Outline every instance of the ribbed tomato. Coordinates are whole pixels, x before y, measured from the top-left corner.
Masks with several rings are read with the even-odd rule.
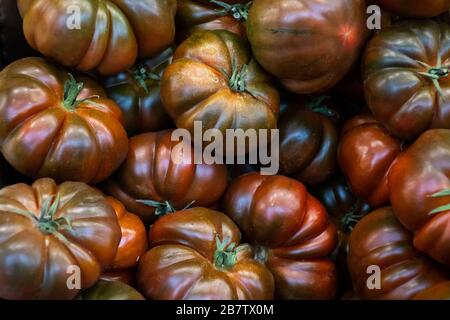
[[[337,282],[335,264],[328,258],[335,248],[337,243],[336,227],[330,222],[326,210],[319,201],[309,194],[304,185],[296,180],[282,176],[264,176],[258,173],[250,173],[237,178],[232,182],[223,199],[223,209],[236,223],[241,229],[245,238],[255,247],[255,257],[271,271],[275,280],[275,297],[281,299],[331,299],[335,296]]]

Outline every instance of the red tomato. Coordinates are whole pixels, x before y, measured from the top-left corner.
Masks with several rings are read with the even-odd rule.
[[[275,297],[281,299],[332,299],[336,291],[336,272],[335,265],[328,257],[336,247],[337,241],[336,227],[330,222],[325,209],[316,199],[309,194],[303,184],[296,180],[281,176],[263,176],[258,173],[250,173],[234,179],[223,199],[223,210],[234,220],[241,229],[245,238],[255,246],[255,253],[258,260],[265,264],[272,273],[275,280]]]

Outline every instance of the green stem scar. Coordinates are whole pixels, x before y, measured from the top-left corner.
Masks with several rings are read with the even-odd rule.
[[[227,237],[222,241],[216,233],[216,249],[213,257],[216,268],[223,270],[228,270],[234,267],[237,261],[237,256],[238,252],[242,250],[245,247],[241,246],[236,247],[236,244],[231,242],[231,238]]]
[[[78,105],[84,102],[88,101],[95,104],[91,99],[96,99],[101,98],[97,95],[94,95],[81,100],[77,100],[80,93],[84,87],[84,82],[77,82],[73,75],[69,73],[69,79],[65,82],[64,87],[64,97],[63,106],[67,109],[72,111],[75,110]]]
[[[246,82],[248,70],[248,65],[243,65],[241,69],[239,70],[235,59],[233,59],[232,66],[232,72],[230,76],[226,71],[222,69],[222,73],[229,79],[229,85],[232,90],[236,92],[242,92],[240,93],[247,91],[247,82]]]
[[[330,98],[329,96],[321,95],[322,96],[313,97],[309,98],[306,103],[307,108],[314,112],[319,113],[327,117],[334,117],[339,118],[339,114],[335,111],[326,106],[324,102],[325,100]]]
[[[50,197],[45,200],[41,208],[39,219],[36,215],[29,211],[17,209],[12,212],[30,218],[37,224],[40,231],[46,234],[50,234],[55,236],[61,240],[67,241],[66,237],[61,233],[61,231],[73,229],[70,221],[67,217],[63,217],[55,219],[54,217],[58,209],[60,202],[60,196],[58,195],[52,203],[54,197]]]
[[[210,0],[210,3],[214,4],[219,7],[221,7],[221,9],[216,11],[220,14],[226,15],[230,15],[235,19],[238,21],[247,21],[249,9],[252,3],[253,2],[250,2],[246,4],[230,4],[220,1],[214,0]]]
[[[439,81],[443,78],[447,78],[450,74],[450,67],[449,65],[443,66],[442,63],[442,59],[440,55],[438,55],[438,59],[437,64],[435,67],[433,67],[423,62],[419,61],[416,60],[417,63],[423,67],[427,69],[427,71],[425,72],[417,72],[421,75],[431,80],[433,83],[440,96],[443,98],[444,94]]]

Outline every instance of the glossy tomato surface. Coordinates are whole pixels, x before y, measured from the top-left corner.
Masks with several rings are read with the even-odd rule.
[[[424,18],[428,18],[437,16],[442,13],[450,9],[450,0],[375,0],[376,3],[380,5],[385,9],[391,11],[391,12],[405,17]]]
[[[252,249],[247,245],[241,246],[241,234],[238,228],[229,217],[220,212],[198,207],[169,214],[161,218],[153,224],[149,232],[150,250],[143,257],[139,265],[138,274],[138,284],[142,291],[148,299],[169,300],[193,299],[198,300],[264,300],[273,298],[274,288],[273,276],[268,269],[253,258]]]
[[[128,156],[115,175],[106,181],[103,187],[104,191],[122,202],[129,211],[136,214],[146,223],[156,220],[155,208],[139,202],[137,200],[153,200],[163,204],[167,202],[175,209],[182,209],[189,205],[198,206],[213,206],[220,198],[227,187],[227,170],[225,165],[217,164],[194,164],[194,149],[187,141],[180,142],[176,139],[172,139],[172,130],[153,133],[141,134],[130,139]]]
[[[336,272],[335,265],[328,257],[336,247],[337,241],[336,227],[330,222],[326,211],[319,201],[310,195],[303,184],[293,179],[282,176],[263,176],[258,173],[250,173],[234,179],[223,199],[223,209],[236,223],[241,229],[245,239],[255,246],[256,256],[258,260],[265,264],[275,277],[275,297],[279,299],[333,299],[336,289]]]
[[[326,97],[320,97],[303,98],[299,98],[295,101],[290,103],[288,108],[282,112],[278,123],[278,127],[280,131],[280,173],[290,176],[308,185],[317,185],[331,177],[337,167],[338,130],[332,118],[335,112],[326,105]]]
[[[263,68],[278,78],[288,90],[301,94],[322,92],[334,86],[344,77],[358,57],[366,36],[366,4],[364,0],[335,0],[331,1],[315,0],[254,0],[250,9],[247,24],[247,34],[256,58]]]
[[[363,218],[356,226],[350,236],[349,243],[349,255],[348,264],[357,296],[362,299],[405,300],[413,298],[419,292],[448,279],[448,274],[430,259],[415,249],[412,243],[412,235],[398,222],[392,209],[385,207],[376,210]],[[376,285],[373,277],[369,279],[375,272],[368,267],[379,267],[380,272],[379,277],[380,281],[378,289],[372,288],[368,285]]]
[[[116,102],[124,114],[125,123],[125,127],[130,137],[131,136],[141,133],[163,130],[174,127],[172,120],[165,110],[160,97],[160,82],[163,72],[170,62],[173,54],[173,48],[171,47],[153,57],[137,63],[134,67],[127,71],[106,78],[104,83],[105,89],[109,97]]]
[[[436,284],[436,285],[426,289],[415,295],[414,300],[450,300],[450,281],[446,281],[448,282],[444,282]]]
[[[198,30],[227,30],[245,38],[246,32],[246,27],[245,23],[248,16],[248,12],[251,2],[247,0],[231,0],[225,1],[203,0],[178,0],[178,5],[176,18],[177,36],[176,34],[177,42],[181,42]]]
[[[125,158],[128,144],[127,136],[122,124],[123,118],[121,111],[113,101],[106,98],[105,90],[88,78],[80,78],[76,80],[65,71],[41,58],[25,58],[12,63],[0,72],[0,140],[2,153],[9,163],[22,174],[32,177],[49,177],[59,181],[78,181],[95,183],[106,179],[120,164]]]
[[[411,140],[416,138],[423,132],[431,128],[450,128],[450,73],[449,69],[450,61],[450,26],[446,23],[440,23],[430,20],[419,20],[417,21],[403,21],[378,33],[369,43],[365,51],[363,64],[364,74],[364,87],[366,100],[376,119],[380,121],[392,134],[400,138]]]
[[[142,0],[138,1],[122,0],[82,0],[60,1],[36,0],[18,0],[17,4],[23,20],[23,28],[25,36],[29,44],[44,55],[56,61],[65,66],[75,68],[81,71],[87,71],[95,69],[101,74],[109,75],[124,71],[133,66],[137,57],[148,57],[154,55],[170,46],[175,38],[175,26],[176,0]]]
[[[343,128],[338,151],[338,163],[349,184],[353,193],[358,197],[366,201],[372,206],[377,207],[387,204],[389,200],[388,173],[392,164],[400,153],[402,148],[401,141],[391,136],[387,130],[369,115],[360,115],[347,121]]]
[[[161,84],[161,98],[168,112],[174,120],[177,127],[187,129],[194,137],[194,130],[195,120],[201,123],[204,132],[209,129],[218,129],[223,135],[224,146],[226,146],[226,129],[275,129],[279,108],[279,95],[277,90],[272,86],[269,78],[261,69],[252,57],[249,47],[245,40],[228,31],[217,30],[215,31],[200,31],[194,34],[181,44],[174,53],[173,63],[165,70]],[[242,152],[249,151],[248,147]]]
[[[450,152],[450,130],[430,130],[422,134],[410,148],[398,158],[389,175],[390,199],[396,214],[401,223],[414,233],[414,246],[445,265],[450,266],[450,206]],[[442,195],[437,195],[442,192]]]
[[[138,216],[127,211],[123,204],[119,201],[111,197],[107,197],[106,200],[114,210],[117,216],[121,231],[121,238],[113,264],[109,271],[114,270],[125,270],[136,266],[140,258],[148,249],[147,232],[144,224]]]
[[[99,280],[94,286],[88,289],[83,291],[77,298],[79,300],[146,300],[137,290],[126,284],[121,282],[113,281]]]
[[[72,284],[69,277],[79,270],[80,286],[83,290],[96,283],[102,271],[110,267],[114,260],[121,236],[120,228],[114,211],[101,193],[83,183],[67,182],[57,185],[52,179],[44,178],[35,181],[32,185],[18,184],[7,187],[0,190],[0,295],[1,299],[73,299],[80,290],[73,288],[69,288],[68,284]]]

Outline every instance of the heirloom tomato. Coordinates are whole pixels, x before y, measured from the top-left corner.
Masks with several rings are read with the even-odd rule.
[[[376,119],[386,127],[393,135],[403,139],[411,140],[417,138],[422,132],[432,128],[450,128],[450,26],[445,23],[440,23],[430,20],[421,20],[417,21],[402,21],[378,33],[369,43],[366,49],[363,60],[364,76],[364,89],[367,102]]]
[[[414,296],[414,300],[450,300],[450,281],[445,282],[439,283],[422,291],[416,295]]]
[[[349,243],[349,269],[357,296],[362,299],[405,300],[413,298],[417,293],[434,285],[448,280],[448,274],[430,259],[415,249],[412,244],[412,236],[397,220],[391,208],[385,206],[367,215],[359,221],[350,236]],[[381,276],[378,284],[376,279],[377,275]]]
[[[18,184],[0,189],[0,297],[4,299],[73,299],[79,291],[68,287],[68,279],[78,268],[81,279],[81,289],[87,288],[95,284],[102,272],[109,268],[114,261],[121,236],[120,227],[114,211],[100,192],[83,183],[77,182],[64,182],[58,186],[52,179],[44,178],[35,181],[32,185]]]
[[[78,83],[70,74],[40,58],[25,58],[11,64],[0,72],[0,141],[2,153],[9,163],[22,174],[33,177],[49,177],[59,181],[78,181],[95,183],[106,179],[120,164],[125,159],[127,150],[127,136],[122,124],[123,118],[121,111],[113,101],[106,98],[104,90],[89,78],[80,78]]]
[[[168,112],[174,120],[177,127],[189,130],[194,137],[194,123],[199,121],[204,130],[213,129],[219,129],[224,136],[223,147],[230,141],[226,142],[226,129],[255,129],[275,129],[279,110],[279,95],[277,90],[272,86],[268,77],[253,58],[245,40],[228,31],[221,30],[213,31],[199,31],[195,33],[180,45],[175,52],[173,62],[165,71],[161,83],[161,98]]]
[[[280,173],[290,176],[308,185],[316,185],[321,183],[328,179],[335,171],[337,164],[338,131],[331,118],[336,112],[326,106],[326,97],[320,97],[300,98],[290,103],[287,109],[282,112],[278,124],[280,132]]]
[[[324,206],[329,214],[331,219],[338,228],[338,246],[334,254],[337,267],[338,276],[339,292],[341,293],[352,289],[350,274],[349,275],[347,262],[348,254],[348,239],[351,232],[358,221],[365,215],[371,211],[371,207],[353,194],[345,179],[342,175],[338,174],[325,183],[315,188],[312,192]]]
[[[424,18],[429,18],[434,17],[450,9],[450,0],[375,0],[376,3],[380,5],[385,9],[391,12],[405,17]]]
[[[133,268],[134,269],[130,269],[118,271],[108,271],[104,273],[100,276],[100,280],[113,281],[119,281],[124,283],[132,287],[135,283],[135,269]]]
[[[344,126],[338,150],[338,163],[351,188],[352,192],[358,197],[364,200],[372,206],[377,207],[388,203],[389,199],[388,178],[389,171],[392,164],[400,153],[402,148],[402,142],[391,136],[372,116],[362,115],[350,119]]]
[[[79,300],[146,300],[137,290],[126,284],[118,281],[113,281],[99,280],[94,286],[90,288],[83,291],[77,298]]]
[[[147,298],[161,300],[199,299],[206,300],[264,300],[273,298],[274,290],[274,280],[269,270],[253,258],[252,249],[247,245],[241,245],[241,234],[237,226],[225,214],[205,208],[198,207],[169,214],[156,221],[152,226],[149,233],[150,249],[141,259],[138,270],[138,285]]]
[[[114,270],[123,270],[131,268],[137,265],[139,258],[146,252],[148,247],[147,238],[147,232],[143,223],[138,216],[128,212],[121,202],[111,197],[107,197],[107,201],[114,210],[117,216],[119,224],[121,228],[121,238],[113,264],[109,271]]]
[[[176,0],[73,0],[69,1],[45,0],[18,0],[17,4],[23,20],[23,29],[28,43],[36,50],[65,66],[75,68],[81,71],[87,71],[95,69],[100,73],[106,75],[114,74],[128,69],[134,64],[137,57],[149,57],[165,49],[171,45],[175,36],[175,26]]]
[[[427,131],[421,135],[411,147],[399,157],[391,169],[389,175],[390,199],[397,217],[404,226],[414,233],[414,246],[419,250],[425,252],[438,261],[450,267],[450,130],[441,129]]]
[[[245,239],[254,246],[255,258],[265,264],[272,273],[275,280],[275,297],[279,299],[332,299],[336,291],[336,269],[334,264],[328,257],[336,247],[337,239],[336,228],[330,221],[326,211],[319,201],[310,195],[303,184],[293,179],[282,176],[264,176],[258,173],[251,173],[237,178],[232,182],[223,199],[223,209],[236,223],[241,229]]]
[[[174,127],[172,120],[165,110],[160,97],[160,82],[163,72],[170,62],[173,52],[173,48],[168,48],[157,56],[148,59],[134,66],[131,70],[114,75],[107,78],[104,83],[105,88],[109,97],[116,102],[124,114],[125,122],[125,127],[130,137],[131,136],[141,133],[163,130]]]
[[[251,4],[251,0],[226,0],[222,1],[214,0],[178,0],[178,6],[176,19],[177,33],[176,37],[178,42],[182,42],[196,31],[201,30],[227,30],[241,36],[246,36],[246,27],[245,23],[248,16],[248,11]]]
[[[247,23],[247,35],[256,58],[263,68],[279,79],[287,89],[300,94],[322,92],[336,85],[346,74],[359,57],[360,50],[365,40],[367,31],[366,20],[366,4],[364,0],[335,0],[331,1],[315,0],[254,0],[249,12]]]
[[[194,149],[188,141],[179,142],[171,138],[174,131],[169,131],[141,134],[130,139],[128,156],[117,172],[105,182],[103,189],[106,193],[121,201],[129,211],[135,213],[146,223],[154,221],[157,215],[176,209],[182,209],[191,204],[195,206],[213,206],[220,198],[227,187],[227,170],[225,165],[217,164],[195,164],[194,159]],[[142,200],[151,200],[157,208],[145,205]]]

